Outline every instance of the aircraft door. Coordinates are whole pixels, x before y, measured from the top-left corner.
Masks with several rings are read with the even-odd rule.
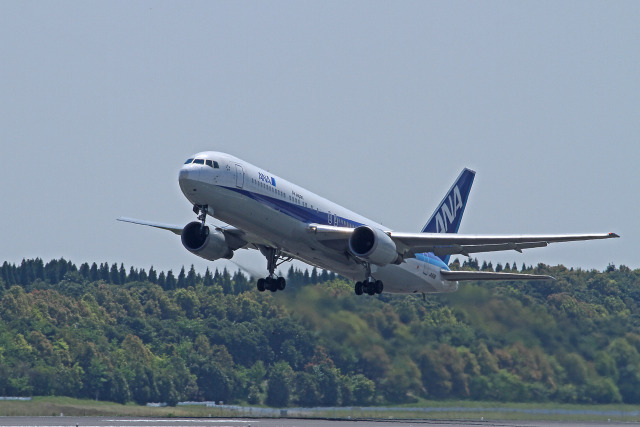
[[[239,188],[243,188],[244,182],[244,171],[242,166],[238,164],[236,164],[236,187]]]

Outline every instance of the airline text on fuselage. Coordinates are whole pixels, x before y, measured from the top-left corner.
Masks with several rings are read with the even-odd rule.
[[[276,185],[275,179],[271,177],[260,172],[258,172],[258,174],[259,180],[260,180],[266,183],[275,187]]]

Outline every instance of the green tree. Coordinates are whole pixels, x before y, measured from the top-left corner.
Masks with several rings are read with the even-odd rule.
[[[352,387],[353,401],[355,404],[363,406],[372,404],[374,399],[376,390],[374,382],[361,374],[358,374],[352,377]]]
[[[294,373],[288,363],[284,362],[278,362],[273,365],[269,371],[266,394],[266,404],[273,407],[285,407],[289,405],[291,397],[293,378]]]

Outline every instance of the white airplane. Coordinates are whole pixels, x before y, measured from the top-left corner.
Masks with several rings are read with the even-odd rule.
[[[451,271],[448,266],[449,255],[512,250],[520,252],[524,249],[543,247],[549,243],[614,238],[619,237],[616,233],[556,235],[465,235],[457,233],[475,174],[472,170],[464,169],[420,233],[396,232],[249,163],[225,153],[208,151],[196,154],[185,162],[179,172],[179,186],[199,218],[184,227],[122,217],[117,220],[166,229],[180,236],[185,249],[207,260],[230,259],[237,249],[258,249],[267,259],[268,276],[257,281],[257,290],[285,290],[286,280],[274,273],[281,263],[295,259],[339,274],[355,281],[355,293],[374,295],[383,291],[393,293],[423,293],[452,292],[458,289],[458,281],[473,280],[548,280],[554,278],[544,275],[466,271]],[[207,214],[229,225],[210,227],[206,224]]]

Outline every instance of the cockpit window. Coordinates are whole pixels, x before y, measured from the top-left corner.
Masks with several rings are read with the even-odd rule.
[[[205,164],[210,167],[217,169],[219,168],[219,163],[216,161],[205,159],[207,160],[200,158],[193,159],[195,158],[190,158],[184,163],[187,164],[191,164],[191,163],[204,165]]]

